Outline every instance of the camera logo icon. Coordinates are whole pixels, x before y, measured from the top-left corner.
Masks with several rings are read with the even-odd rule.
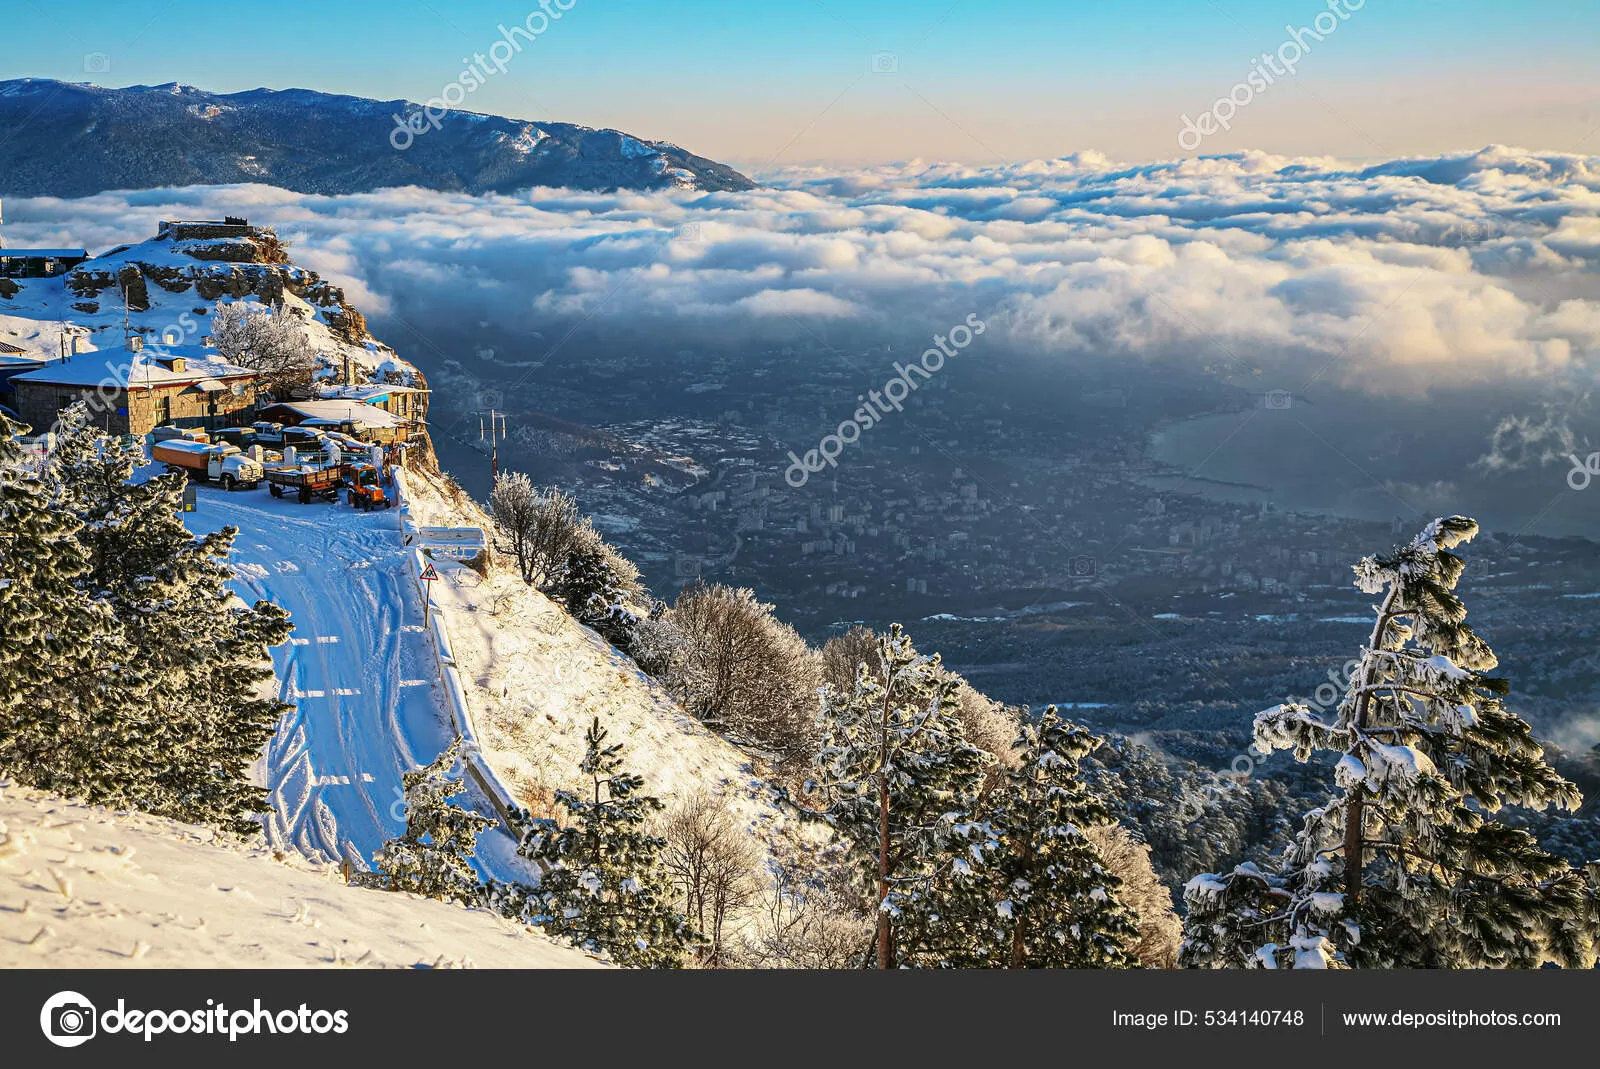
[[[899,57],[894,53],[883,51],[871,55],[870,68],[872,74],[893,74],[898,72],[899,64]]]
[[[1081,555],[1072,557],[1068,563],[1069,574],[1074,578],[1094,578],[1097,573],[1097,560],[1091,556]]]
[[[1286,390],[1268,390],[1264,396],[1264,407],[1268,410],[1287,410],[1291,408],[1293,401],[1292,394]]]
[[[107,54],[100,52],[92,52],[84,55],[83,60],[84,73],[89,74],[105,74],[111,71],[111,59]]]
[[[55,1045],[66,1048],[79,1046],[95,1036],[97,1031],[97,1012],[93,1004],[81,994],[70,991],[64,991],[56,994],[45,1002],[40,1015],[41,1028],[46,1038]]]

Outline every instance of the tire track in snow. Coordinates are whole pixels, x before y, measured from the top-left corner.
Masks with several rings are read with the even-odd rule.
[[[348,850],[367,863],[384,841],[403,830],[401,774],[430,760],[451,741],[446,718],[435,686],[402,686],[402,681],[435,676],[421,609],[404,572],[397,513],[364,514],[344,507],[274,499],[263,492],[224,493],[202,487],[195,529],[231,524],[242,529],[233,556],[239,571],[233,587],[243,597],[271,599],[289,611],[296,626],[292,642],[272,652],[284,700],[293,704],[265,751],[265,777],[273,810],[265,822],[269,843],[321,861],[339,861]]]

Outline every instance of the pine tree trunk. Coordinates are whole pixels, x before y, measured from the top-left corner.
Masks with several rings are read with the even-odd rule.
[[[1351,802],[1347,809],[1344,839],[1345,879],[1345,905],[1348,910],[1359,905],[1363,878],[1364,858],[1364,805],[1363,788],[1358,784],[1351,788]],[[1398,593],[1398,587],[1390,588],[1379,611],[1357,684],[1359,690],[1352,722],[1352,739],[1359,737],[1366,727],[1366,719],[1370,698],[1370,667],[1373,656],[1393,616],[1392,607]]]
[[[1363,860],[1364,846],[1362,838],[1362,829],[1364,818],[1364,801],[1359,793],[1355,793],[1347,810],[1344,840],[1345,870],[1345,905],[1348,910],[1359,905],[1363,873]]]

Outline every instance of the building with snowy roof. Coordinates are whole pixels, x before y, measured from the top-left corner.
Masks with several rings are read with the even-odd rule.
[[[260,417],[264,420],[290,425],[344,431],[364,440],[386,445],[409,440],[414,422],[373,405],[354,400],[320,400],[316,401],[292,401],[270,404],[260,409]]]
[[[25,349],[0,340],[0,404],[10,409],[15,410],[15,402],[10,381],[15,377],[41,368],[45,362],[44,358]]]
[[[248,424],[256,417],[258,374],[253,370],[228,364],[216,350],[200,346],[141,346],[142,339],[133,338],[129,347],[78,353],[11,378],[14,406],[28,424],[39,430],[53,426],[60,411],[80,400],[88,403],[96,424],[112,433],[145,436],[159,426],[215,428]]]
[[[0,248],[0,278],[47,278],[63,274],[90,258],[85,249],[26,249]]]
[[[89,258],[87,250],[62,248],[8,248],[0,240],[0,278],[31,278],[52,277],[66,272]],[[3,226],[3,203],[0,203],[0,226]]]
[[[374,406],[402,419],[415,422],[425,422],[428,391],[422,388],[392,384],[369,383],[356,385],[321,385],[316,391],[318,399],[326,401],[350,401]]]

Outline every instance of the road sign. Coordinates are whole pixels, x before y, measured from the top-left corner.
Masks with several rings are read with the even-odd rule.
[[[421,575],[421,581],[437,581],[439,577],[431,561],[425,567]]]
[[[188,513],[197,512],[197,492],[195,487],[190,485],[185,487],[183,494],[183,512]]]

